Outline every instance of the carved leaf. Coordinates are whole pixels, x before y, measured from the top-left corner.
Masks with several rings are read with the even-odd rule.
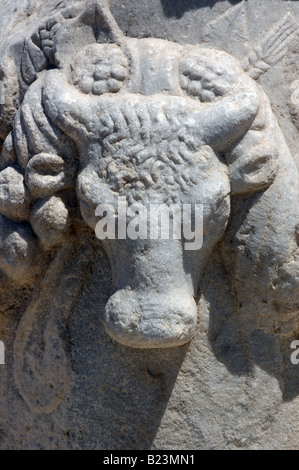
[[[76,247],[69,243],[57,253],[40,286],[20,322],[14,345],[14,378],[20,393],[32,411],[36,413],[51,413],[63,399],[70,382],[70,368],[71,364],[70,354],[67,347],[66,320],[83,289],[89,269],[90,243],[83,243]]]
[[[263,40],[259,46],[255,46],[247,58],[247,63],[244,68],[252,77],[256,79],[274,65],[283,59],[291,43],[294,39],[298,30],[297,25],[289,13],[278,23],[276,25]]]

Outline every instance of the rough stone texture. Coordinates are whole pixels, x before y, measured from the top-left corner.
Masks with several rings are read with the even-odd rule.
[[[299,449],[299,365],[291,364],[291,342],[299,337],[299,238],[298,115],[298,25],[299,7],[296,1],[270,0],[226,1],[110,0],[109,5],[102,1],[1,0],[0,37],[0,135],[2,150],[0,162],[0,242],[1,294],[0,339],[5,343],[6,365],[0,365],[0,449]],[[112,202],[120,194],[132,202],[204,203],[204,245],[200,251],[183,251],[178,241],[97,240],[95,209],[100,202]]]

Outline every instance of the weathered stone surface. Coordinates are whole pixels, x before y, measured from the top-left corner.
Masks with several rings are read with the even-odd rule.
[[[3,0],[0,24],[0,134],[2,150],[0,162],[0,245],[1,292],[0,339],[5,343],[6,365],[0,365],[0,448],[99,449],[299,449],[298,417],[299,365],[291,363],[292,342],[298,338],[299,292],[299,256],[298,95],[298,4],[292,1],[173,1],[101,0],[78,1],[32,0],[11,3]],[[115,206],[120,196],[136,208],[151,204],[203,204],[203,247],[187,250],[183,240],[98,239],[99,203]]]

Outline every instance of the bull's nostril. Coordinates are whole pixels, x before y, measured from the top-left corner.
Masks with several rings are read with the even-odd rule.
[[[117,291],[110,299],[106,305],[104,322],[107,333],[118,342],[127,346],[138,348],[162,348],[179,346],[186,343],[191,340],[195,332],[197,320],[197,306],[192,296],[158,295],[154,292],[150,293],[146,293],[130,291]]]

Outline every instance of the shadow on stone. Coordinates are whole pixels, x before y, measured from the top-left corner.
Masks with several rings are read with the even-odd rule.
[[[206,271],[206,278],[208,282],[203,284],[204,294],[209,306],[209,325],[208,336],[210,345],[217,360],[223,364],[231,374],[239,376],[252,375],[256,365],[278,381],[283,401],[292,401],[299,393],[299,365],[292,364],[291,359],[292,350],[291,342],[299,338],[299,334],[295,331],[287,335],[282,335],[279,329],[271,333],[270,328],[267,329],[267,320],[265,320],[265,329],[258,325],[258,313],[253,309],[256,305],[237,305],[231,294],[231,289],[226,271],[216,250]]]
[[[67,393],[63,404],[68,417],[72,442],[76,442],[76,448],[101,449],[150,449],[159,427],[189,345],[176,348],[147,350],[129,348],[121,345],[109,338],[102,326],[103,311],[109,296],[111,278],[109,262],[105,257],[94,261],[90,282],[86,293],[79,301],[69,323],[69,336],[72,340],[72,370],[74,387]]]
[[[220,0],[179,0],[174,2],[173,0],[161,0],[162,5],[164,13],[167,17],[173,17],[180,18],[188,11],[193,10],[204,7],[212,7]],[[230,5],[235,5],[241,2],[243,0],[229,0]]]

